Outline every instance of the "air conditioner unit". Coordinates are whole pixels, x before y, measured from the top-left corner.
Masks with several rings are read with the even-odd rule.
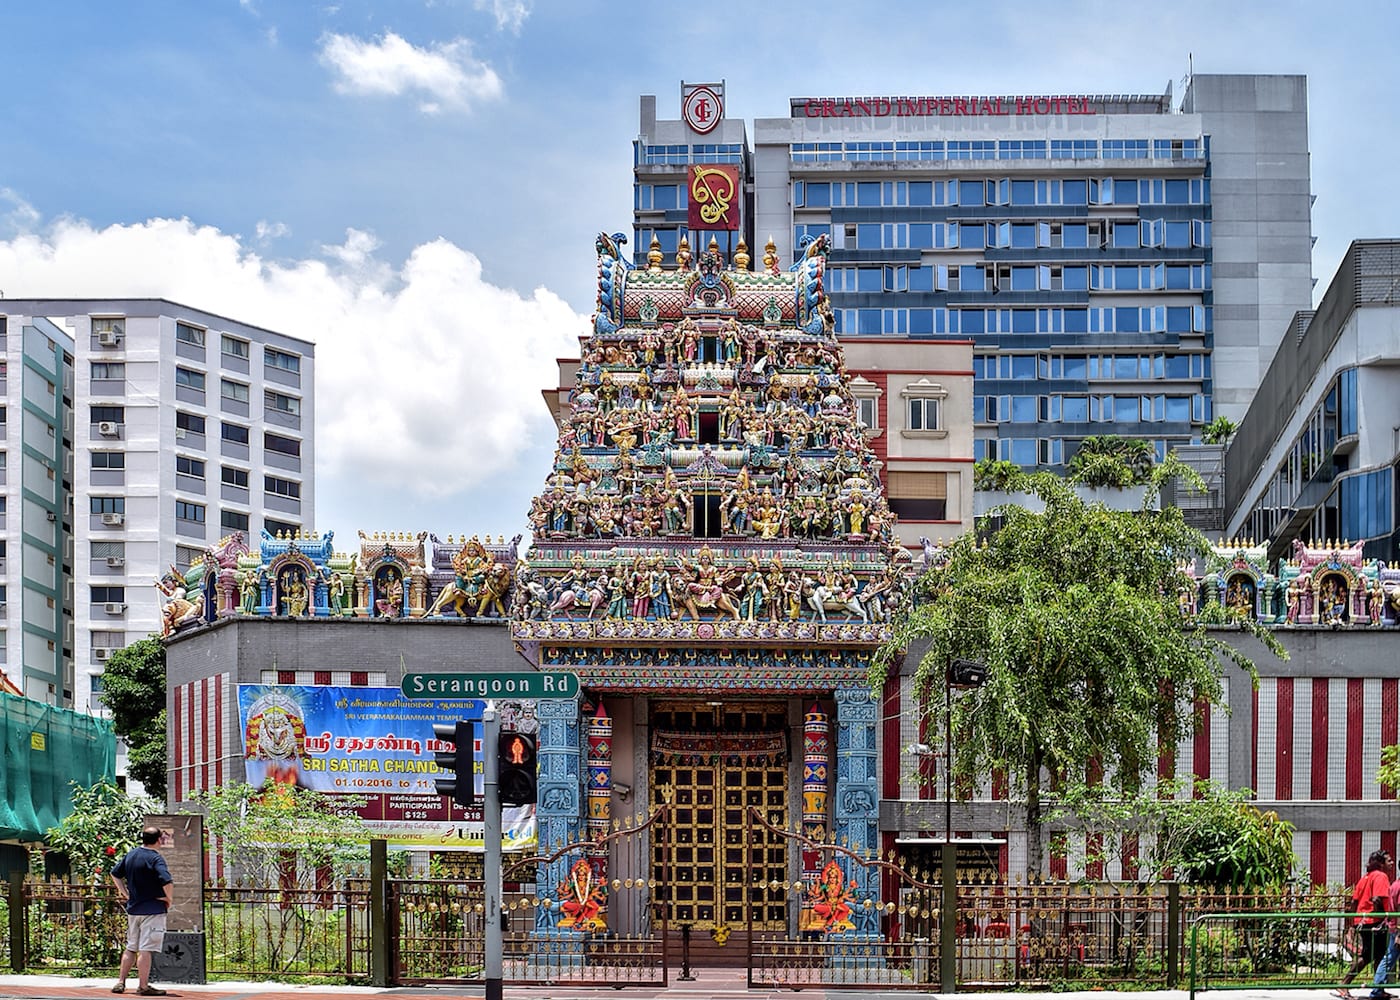
[[[97,335],[97,339],[100,346],[107,347],[113,347],[118,346],[120,339],[119,333],[114,330],[102,330]]]
[[[105,613],[109,615],[120,615],[124,613],[127,607],[126,603],[120,602],[107,602],[104,606]]]
[[[121,525],[124,521],[124,514],[119,512],[104,512],[101,516],[103,525]]]
[[[0,615],[5,615],[7,608],[7,602],[0,602]]]
[[[123,567],[125,562],[124,557],[120,556],[110,556],[106,558],[106,565],[111,568],[118,568]]]
[[[111,654],[112,650],[105,647],[94,647],[93,652],[94,659],[100,661],[104,661],[108,659]]]
[[[177,427],[175,431],[175,436],[176,440],[183,440],[186,438],[187,432],[186,428]]]
[[[111,437],[120,435],[122,424],[114,421],[102,421],[97,424],[98,434]]]
[[[57,522],[57,513],[49,510],[46,514],[47,520],[50,522]]]

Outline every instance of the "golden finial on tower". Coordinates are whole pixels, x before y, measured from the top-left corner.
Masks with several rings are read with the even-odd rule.
[[[763,263],[766,271],[771,274],[778,274],[778,259],[776,245],[772,236],[770,234],[764,248]]]
[[[751,260],[745,240],[741,237],[736,248],[734,256],[734,263],[736,268],[740,271],[748,271]]]
[[[677,268],[681,270],[688,270],[690,265],[691,257],[691,251],[689,242],[687,237],[683,235],[680,239],[676,254],[676,258]]]
[[[659,239],[654,233],[649,246],[648,255],[648,270],[652,272],[660,272],[663,255]]]

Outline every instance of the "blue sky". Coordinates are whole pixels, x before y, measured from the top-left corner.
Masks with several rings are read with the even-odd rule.
[[[0,291],[9,296],[159,295],[315,340],[320,374],[317,526],[348,540],[357,529],[515,534],[546,472],[553,436],[539,391],[554,381],[554,358],[570,353],[593,305],[593,233],[629,228],[631,147],[641,94],[656,94],[661,117],[678,117],[680,80],[726,80],[731,117],[784,116],[789,96],[873,93],[1156,93],[1189,71],[1308,74],[1319,291],[1352,238],[1400,236],[1400,199],[1388,188],[1400,155],[1394,46],[1400,15],[1390,4],[1212,3],[809,3],[801,5],[623,5],[582,0],[397,0],[391,3],[228,0],[75,3],[0,3],[5,98],[0,103]]]

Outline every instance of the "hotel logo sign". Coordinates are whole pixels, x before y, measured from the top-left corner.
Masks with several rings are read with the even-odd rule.
[[[682,84],[682,117],[689,128],[698,134],[706,135],[715,129],[723,117],[723,84]]]
[[[739,169],[737,165],[725,164],[692,164],[689,169],[688,198],[688,226],[691,231],[704,230],[737,230],[740,226],[739,183]]]
[[[824,118],[887,117],[934,117],[1092,115],[1098,114],[1096,99],[1083,95],[1042,96],[999,97],[979,96],[953,97],[852,97],[793,99],[793,117]]]

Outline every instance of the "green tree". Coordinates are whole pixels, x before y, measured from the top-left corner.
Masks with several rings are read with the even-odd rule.
[[[1189,580],[1179,563],[1205,550],[1206,538],[1185,523],[1178,509],[1115,511],[1081,501],[1061,478],[1043,472],[1027,477],[1025,487],[1046,503],[1043,516],[1012,505],[998,510],[1004,525],[983,540],[965,535],[949,548],[947,561],[920,581],[924,598],[893,621],[892,637],[877,657],[872,679],[881,684],[889,664],[905,649],[924,647],[915,675],[915,694],[938,729],[943,729],[945,671],[952,658],[967,657],[987,664],[986,683],[953,699],[952,729],[959,735],[954,772],[962,780],[1003,772],[1025,805],[1029,864],[1038,872],[1043,865],[1042,786],[1047,777],[1066,783],[1083,781],[1093,765],[1114,776],[1117,789],[1132,792],[1156,764],[1160,750],[1175,747],[1199,722],[1192,703],[1222,704],[1221,656],[1258,678],[1250,660],[1198,624],[1182,619],[1176,595]],[[1275,638],[1250,620],[1241,622],[1279,656],[1287,656]],[[1180,464],[1170,460],[1152,473],[1153,489]]]
[[[197,792],[191,796],[204,813],[207,832],[215,839],[227,865],[256,885],[276,885],[294,877],[302,884],[310,884],[326,868],[340,875],[360,867],[367,856],[368,830],[354,810],[363,804],[363,799],[355,796],[331,796],[292,785],[271,783],[264,788],[235,782],[207,792]]]
[[[1068,478],[1073,483],[1094,487],[1126,487],[1149,482],[1155,462],[1155,454],[1150,443],[1140,439],[1132,439],[1111,435],[1085,437],[1067,465]]]
[[[324,967],[337,960],[324,952],[327,942],[345,941],[347,911],[332,905],[332,887],[349,874],[363,874],[367,864],[369,832],[354,810],[364,805],[363,797],[331,796],[286,784],[270,783],[264,787],[235,783],[191,796],[205,816],[206,832],[238,878],[250,886],[279,890],[278,906],[259,906],[239,927],[240,947],[263,956],[268,968],[278,974],[293,974]]]
[[[1206,444],[1226,444],[1236,431],[1238,425],[1228,417],[1222,415],[1216,417],[1204,426],[1201,440]]]
[[[104,879],[118,859],[136,845],[146,815],[156,810],[156,802],[145,796],[130,797],[110,780],[105,779],[87,788],[73,783],[72,800],[73,810],[57,826],[47,830],[47,842],[51,848],[60,851],[68,858],[71,871],[83,880],[90,881]]]
[[[112,712],[114,732],[129,746],[128,774],[142,783],[150,794],[163,801],[166,792],[166,667],[164,647],[158,639],[149,637],[116,651],[108,661],[103,673],[102,703]]]
[[[1080,783],[1061,790],[1058,803],[1049,815],[1050,821],[1067,821],[1092,836],[1090,861],[1106,861],[1115,855],[1121,859],[1125,844],[1140,845],[1144,850],[1135,857],[1142,880],[1155,881],[1169,871],[1179,880],[1219,890],[1231,889],[1258,890],[1280,888],[1292,880],[1298,862],[1292,846],[1294,827],[1273,813],[1260,810],[1253,803],[1251,790],[1228,790],[1216,782],[1173,779],[1126,795],[1105,796],[1103,786]]]

